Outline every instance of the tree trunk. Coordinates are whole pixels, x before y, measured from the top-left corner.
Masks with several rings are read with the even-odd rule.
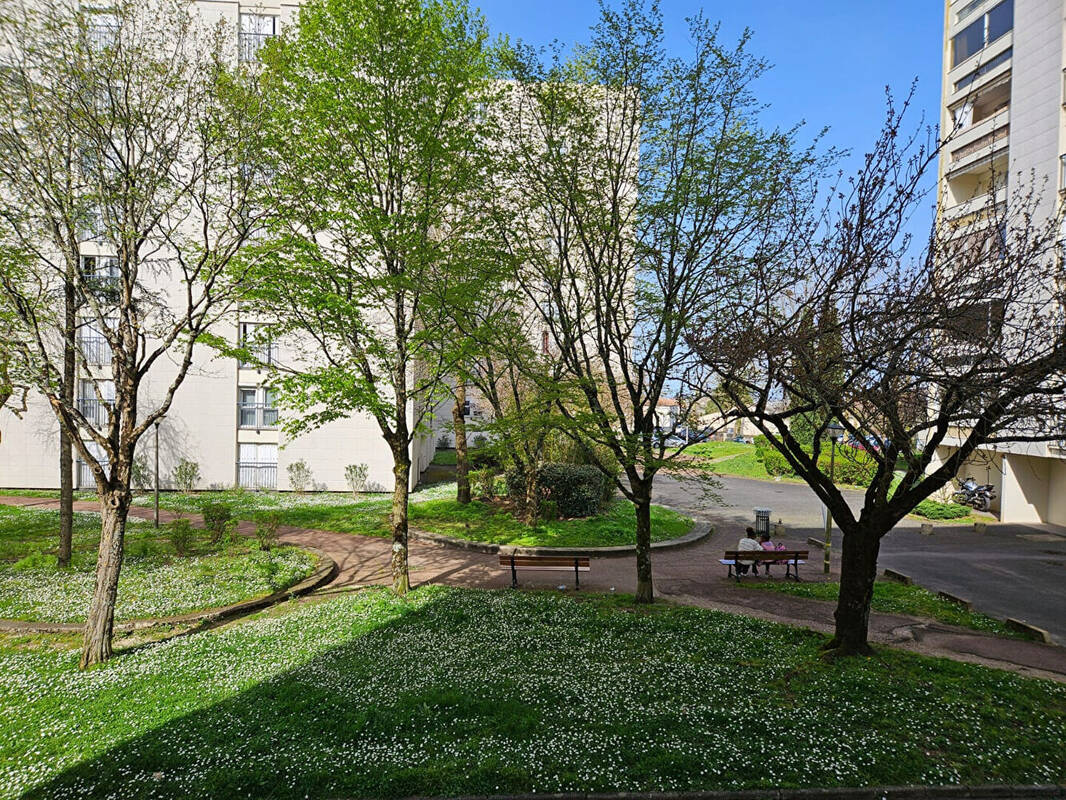
[[[651,557],[651,521],[650,517],[651,497],[650,487],[643,485],[638,485],[634,490],[634,504],[636,516],[636,544],[637,578],[636,603],[650,603],[654,600]]]
[[[466,396],[465,385],[461,379],[456,378],[455,404],[453,410],[453,422],[455,442],[457,490],[457,502],[461,504],[468,504],[471,500],[467,443],[465,421],[465,408]]]
[[[408,560],[408,506],[410,463],[409,453],[405,448],[394,448],[394,488],[391,517],[393,539],[391,565],[393,588],[398,594],[406,594],[410,587]]]
[[[540,487],[537,478],[537,473],[538,465],[535,463],[524,467],[525,482],[524,501],[524,510],[526,518],[529,524],[535,524],[538,520],[540,512]]]
[[[872,653],[867,641],[870,609],[879,553],[880,537],[869,532],[844,534],[841,555],[841,571],[840,588],[837,607],[834,615],[836,622],[834,638],[824,647],[833,657]]]
[[[60,484],[60,527],[57,560],[60,567],[68,567],[71,557],[73,525],[73,448],[70,436],[62,424],[60,425],[59,458]],[[69,269],[64,288],[65,309],[64,318],[64,340],[62,402],[68,407],[74,406],[76,373],[75,351],[76,321],[77,312],[74,293],[73,277]]]
[[[89,608],[80,663],[82,669],[108,660],[112,654],[112,638],[116,597],[123,556],[124,535],[131,496],[129,489],[101,493],[101,535],[97,562],[95,587]]]

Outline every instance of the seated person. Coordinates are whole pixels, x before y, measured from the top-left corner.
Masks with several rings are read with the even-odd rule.
[[[760,548],[765,551],[778,551],[788,549],[782,544],[775,544],[771,539],[769,533],[763,533],[759,535]],[[767,574],[769,574],[769,570],[768,568],[770,564],[777,564],[786,563],[783,561],[776,561],[772,562],[764,562]]]
[[[751,527],[746,527],[745,536],[739,540],[737,551],[760,551],[763,549],[759,542],[755,537],[755,530]],[[758,566],[757,562],[743,561],[738,560],[735,566],[737,570],[738,574],[747,574],[750,568],[756,576],[758,573]]]

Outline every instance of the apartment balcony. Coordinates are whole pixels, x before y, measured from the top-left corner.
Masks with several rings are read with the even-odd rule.
[[[964,130],[949,146],[949,155],[946,172],[947,180],[953,180],[963,175],[976,171],[987,170],[987,165],[998,157],[1005,154],[1009,146],[1009,109],[1004,110]]]
[[[78,345],[86,364],[94,366],[105,366],[111,364],[112,356],[110,345],[105,337],[97,335],[83,335],[78,337]]]
[[[240,487],[251,489],[277,489],[277,463],[243,462],[237,461],[237,482]]]
[[[240,428],[262,430],[272,430],[277,428],[278,418],[278,408],[259,403],[238,403],[238,423]]]
[[[106,426],[109,421],[111,404],[96,398],[87,398],[83,397],[77,399],[77,407],[79,411],[89,424],[99,430]]]
[[[961,228],[965,228],[976,219],[985,215],[990,206],[998,208],[1006,203],[1007,195],[1006,187],[1000,187],[995,192],[993,196],[986,192],[975,195],[964,201],[952,204],[945,201],[943,209],[944,216],[949,220]]]

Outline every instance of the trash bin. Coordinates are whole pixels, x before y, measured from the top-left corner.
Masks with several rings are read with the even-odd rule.
[[[757,536],[764,534],[770,535],[770,519],[771,509],[767,508],[754,508],[755,518],[755,531]]]

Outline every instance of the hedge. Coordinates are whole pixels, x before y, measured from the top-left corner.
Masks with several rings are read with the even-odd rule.
[[[877,462],[865,451],[854,449],[843,451],[839,447],[833,470],[834,478],[836,483],[860,486],[868,486],[877,471]],[[795,472],[782,454],[775,448],[766,446],[763,452],[763,464],[768,475],[795,477]],[[826,474],[830,472],[831,452],[822,450],[819,457],[819,469]]]
[[[971,514],[971,509],[966,506],[954,503],[943,503],[929,499],[926,499],[919,503],[912,513],[916,515],[930,519],[938,520],[963,518]]]
[[[613,494],[613,486],[599,469],[590,465],[550,462],[538,466],[537,477],[541,502],[549,501],[554,503],[560,517],[567,518],[592,516],[599,513]],[[525,498],[525,476],[520,470],[509,470],[506,479],[509,496],[521,503]]]

